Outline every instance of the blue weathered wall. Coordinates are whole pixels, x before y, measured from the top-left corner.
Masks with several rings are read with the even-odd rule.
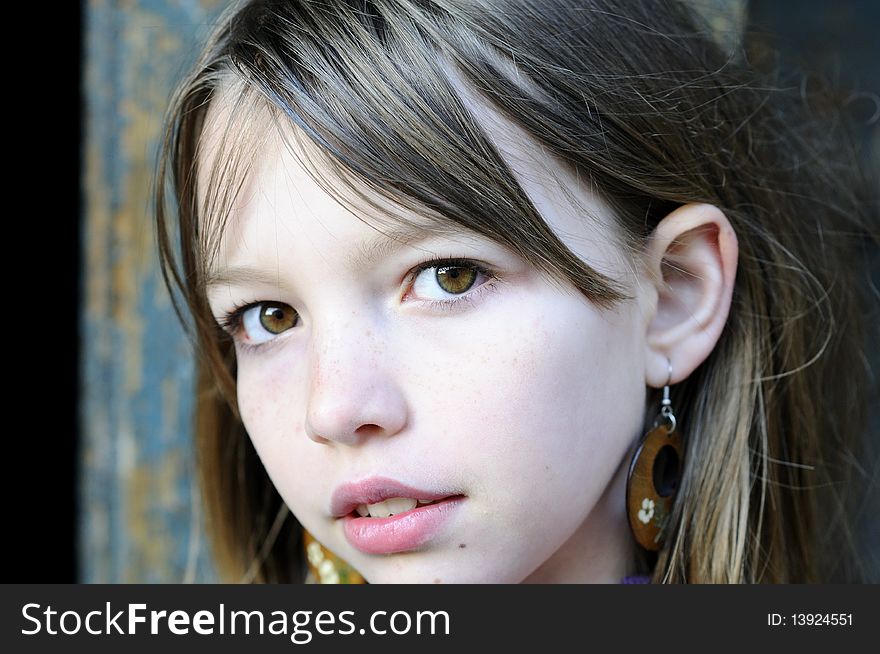
[[[191,419],[194,377],[190,349],[177,322],[158,269],[151,213],[151,183],[161,121],[172,85],[195,55],[196,42],[225,2],[203,0],[90,0],[84,7],[84,179],[85,201],[83,269],[81,437],[80,484],[79,580],[85,582],[152,582],[207,581],[215,579],[206,547],[193,472]]]

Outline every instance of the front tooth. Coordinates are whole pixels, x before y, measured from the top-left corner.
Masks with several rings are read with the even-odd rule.
[[[416,500],[411,498],[391,498],[384,501],[392,516],[401,513],[414,509],[417,504]]]
[[[384,518],[413,509],[417,504],[416,500],[409,498],[390,498],[381,502],[367,505],[368,510],[371,517]]]
[[[382,518],[389,517],[391,513],[387,505],[386,501],[376,503],[367,505],[371,517]]]
[[[370,515],[370,511],[366,504],[361,504],[356,507],[357,514],[362,517],[366,517]]]

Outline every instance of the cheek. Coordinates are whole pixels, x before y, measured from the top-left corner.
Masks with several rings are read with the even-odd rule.
[[[293,399],[288,388],[284,386],[290,384],[274,372],[275,365],[268,359],[247,359],[243,361],[239,359],[237,382],[238,402],[242,420],[248,432],[258,449],[264,449],[273,445],[269,434],[280,434],[283,426],[285,433],[292,425],[291,403],[282,400],[286,397]]]
[[[530,307],[539,309],[527,320],[493,318],[496,327],[468,340],[470,352],[463,356],[441,351],[431,355],[435,378],[454,393],[443,394],[444,402],[425,396],[422,406],[430,406],[435,425],[443,425],[430,452],[432,461],[458,462],[457,475],[468,474],[471,489],[491,499],[493,520],[517,527],[524,514],[534,517],[535,529],[572,530],[585,516],[610,481],[642,420],[639,410],[643,375],[629,315],[603,314],[584,301],[551,297]],[[429,379],[422,379],[416,388],[430,387]]]
[[[312,470],[323,447],[308,439],[304,430],[305,407],[304,403],[305,392],[296,373],[296,363],[290,354],[283,351],[276,356],[239,358],[237,382],[238,404],[244,426],[266,470],[279,492],[291,508],[296,510],[292,501],[301,496],[308,483],[301,470]]]
[[[462,531],[468,542],[467,579],[519,581],[531,573],[578,533],[609,530],[619,526],[600,501],[641,425],[644,389],[643,364],[633,315],[604,313],[582,300],[535,292],[510,311],[492,313],[483,324],[460,335],[457,341],[434,334],[431,341],[442,345],[425,350],[411,374],[415,423],[412,431],[421,437],[417,460],[425,462],[424,473],[460,482],[472,499]],[[449,575],[461,574],[459,552],[454,552]],[[622,497],[607,510],[622,512]]]

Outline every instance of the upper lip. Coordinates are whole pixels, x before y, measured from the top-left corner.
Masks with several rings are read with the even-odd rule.
[[[371,504],[380,502],[390,498],[399,497],[431,501],[445,498],[459,493],[455,491],[433,490],[418,489],[393,479],[384,477],[371,477],[360,481],[341,484],[333,491],[331,499],[331,513],[336,518],[344,516],[350,513],[360,504]]]

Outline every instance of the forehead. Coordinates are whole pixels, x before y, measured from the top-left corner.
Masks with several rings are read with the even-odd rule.
[[[217,254],[228,260],[253,218],[255,207],[266,206],[266,196],[283,197],[287,203],[293,193],[303,207],[320,204],[321,212],[304,212],[310,215],[326,215],[326,203],[334,202],[333,213],[352,213],[372,227],[381,227],[384,233],[396,233],[401,241],[413,237],[415,229],[425,232],[443,231],[444,217],[425,208],[418,212],[408,211],[366,185],[342,167],[328,165],[329,155],[308,138],[300,127],[272,108],[254,92],[236,81],[220,87],[212,99],[203,123],[196,163],[199,231],[210,243],[205,249],[214,249],[214,256],[209,256],[208,269]]]
[[[421,225],[427,232],[448,219],[438,214],[406,210],[350,176],[359,196],[352,195],[349,184],[333,183],[334,175],[345,168],[326,166],[328,156],[280,111],[275,111],[255,92],[236,79],[221,85],[212,99],[204,121],[197,168],[200,231],[213,236],[213,250],[228,260],[242,235],[247,213],[242,210],[270,179],[285,175],[315,188],[314,173],[322,186],[331,185],[333,198],[345,198],[349,210],[363,204],[366,197],[372,206],[356,215],[368,224],[381,222],[386,229],[395,222],[395,217],[405,216],[405,223]],[[515,177],[549,227],[577,254],[593,267],[611,275],[620,270],[620,259],[609,246],[609,239],[617,242],[618,229],[611,211],[589,187],[587,178],[572,172],[520,127],[502,115],[463,81],[454,66],[446,65],[445,69],[462,102],[505,161]],[[209,269],[214,257],[207,255]]]

